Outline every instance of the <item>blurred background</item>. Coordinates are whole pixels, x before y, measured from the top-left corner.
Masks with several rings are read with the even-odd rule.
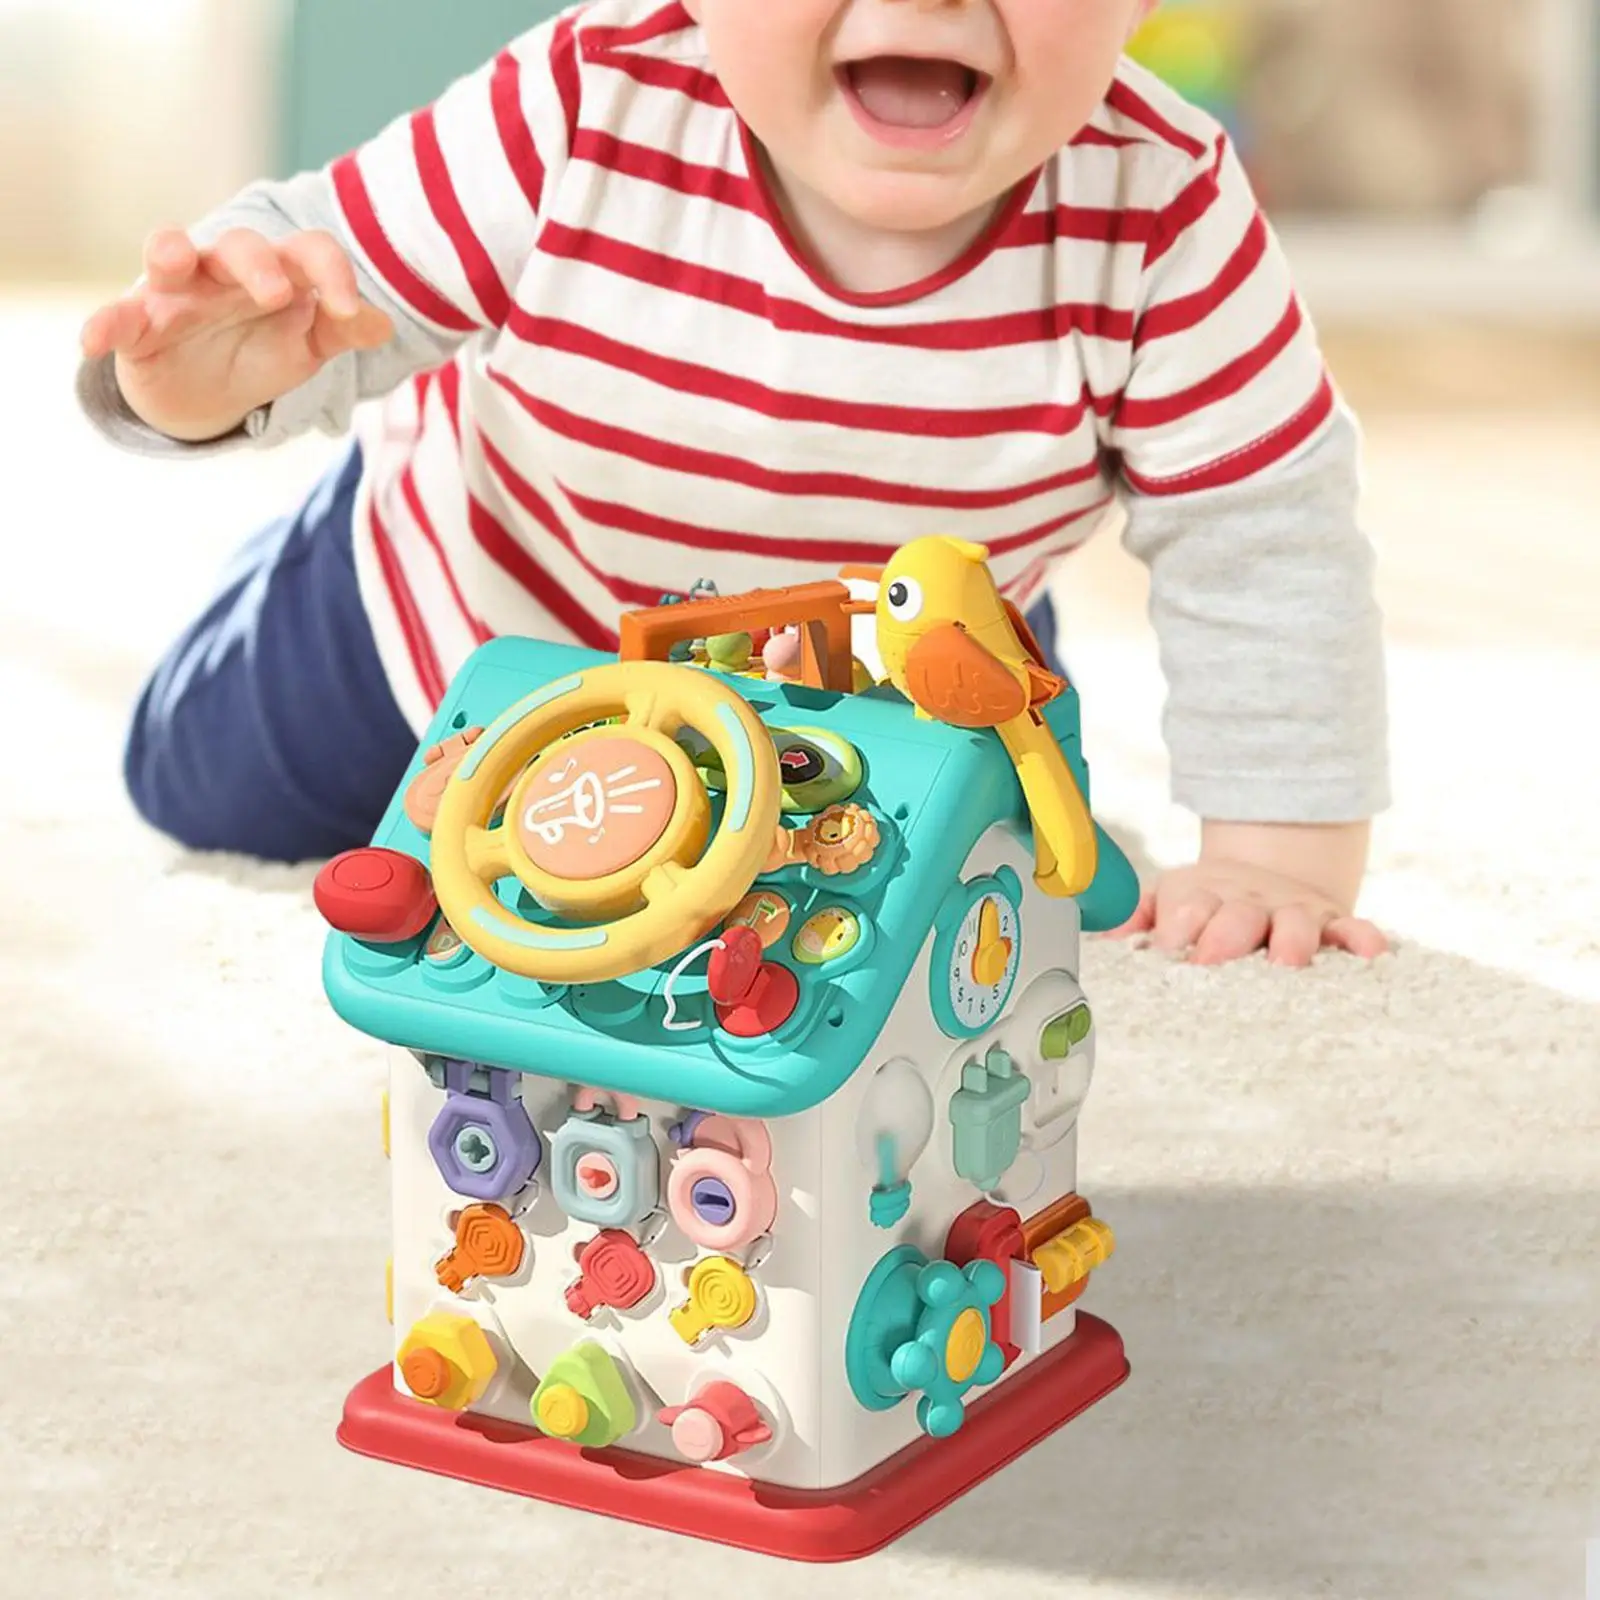
[[[1600,176],[1597,0],[1166,0],[1134,52],[1232,129],[1274,218],[1299,249],[1311,294],[1342,316],[1392,315],[1397,307],[1507,312],[1505,290],[1519,280],[1565,290],[1556,304],[1600,301],[1591,248]],[[0,183],[9,214],[0,239],[0,276],[12,281],[115,279],[125,273],[141,231],[157,218],[194,216],[255,174],[319,163],[416,104],[555,6],[549,0],[59,0],[0,0]]]

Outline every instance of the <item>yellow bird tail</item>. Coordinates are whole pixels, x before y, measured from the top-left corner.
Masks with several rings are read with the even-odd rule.
[[[1035,842],[1035,880],[1044,892],[1056,897],[1070,897],[1084,892],[1093,880],[1097,869],[1097,841],[1093,821],[1061,747],[1049,729],[1028,713],[1001,724],[997,731],[1014,764],[1033,823]]]

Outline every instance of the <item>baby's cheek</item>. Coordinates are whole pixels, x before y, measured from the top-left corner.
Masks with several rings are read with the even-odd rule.
[[[1123,50],[1149,8],[1138,0],[996,0],[1009,38],[1020,114],[1035,124],[1035,133],[1053,149],[1077,134],[1111,85]]]
[[[826,52],[826,42],[842,0],[786,0],[773,4],[753,4],[748,0],[696,0],[690,9],[699,16],[714,71],[745,118],[803,101],[803,89]]]

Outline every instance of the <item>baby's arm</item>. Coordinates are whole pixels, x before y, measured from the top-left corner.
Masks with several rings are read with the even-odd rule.
[[[1228,960],[1262,947],[1285,964],[1303,965],[1325,941],[1370,956],[1385,948],[1378,930],[1352,915],[1365,870],[1370,818],[1388,804],[1386,694],[1380,615],[1373,590],[1373,552],[1357,521],[1359,439],[1354,423],[1341,408],[1320,438],[1301,455],[1244,482],[1188,496],[1131,498],[1125,543],[1151,568],[1151,609],[1169,689],[1163,729],[1172,762],[1174,799],[1203,819],[1199,862],[1166,874],[1150,889],[1128,931],[1150,932],[1165,949],[1192,948],[1200,961]]]
[[[267,448],[314,428],[336,435],[347,432],[356,403],[389,393],[410,375],[446,360],[462,338],[417,316],[352,251],[329,172],[305,173],[284,183],[258,183],[187,231],[154,235],[146,247],[145,275],[133,294],[148,307],[155,294],[192,303],[205,295],[204,277],[227,271],[230,257],[258,299],[252,306],[258,325],[292,310],[307,288],[293,258],[318,250],[329,274],[341,274],[357,299],[368,337],[347,345],[337,337],[352,319],[328,315],[337,307],[331,282],[316,284],[327,326],[320,351],[299,346],[263,373],[266,395],[244,393],[233,406],[221,385],[222,404],[216,420],[195,415],[193,427],[167,417],[143,396],[128,361],[171,359],[172,347],[158,338],[152,351],[91,345],[94,324],[86,331],[85,356],[78,377],[78,398],[90,418],[113,443],[144,453],[193,453],[234,448],[248,441]],[[188,395],[201,389],[199,361],[190,361],[172,382],[179,416],[188,410]],[[300,326],[315,339],[308,307],[301,306]],[[123,384],[143,401],[140,410],[130,403]]]
[[[98,311],[85,328],[80,392],[87,410],[113,438],[143,449],[221,447],[248,437],[267,444],[314,426],[343,432],[358,401],[386,393],[414,372],[439,364],[466,339],[502,324],[510,314],[515,283],[532,245],[554,168],[565,162],[577,109],[573,19],[563,15],[530,32],[484,68],[452,86],[434,106],[397,121],[367,144],[321,172],[254,186],[189,233],[160,233],[147,246],[145,275],[127,297]]]
[[[1358,523],[1359,435],[1332,387],[1313,328],[1294,291],[1289,268],[1230,145],[1216,129],[1175,171],[1169,150],[1149,230],[1130,368],[1108,437],[1129,492],[1127,544],[1151,569],[1151,608],[1170,694],[1163,726],[1172,760],[1174,798],[1202,818],[1202,848],[1196,864],[1165,874],[1146,894],[1129,928],[1205,961],[1230,959],[1264,947],[1275,960],[1303,966],[1324,942],[1373,955],[1385,947],[1381,933],[1352,915],[1366,860],[1370,818],[1388,804],[1384,669],[1372,550]]]

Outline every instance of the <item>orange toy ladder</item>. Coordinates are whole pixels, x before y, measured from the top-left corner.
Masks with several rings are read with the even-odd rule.
[[[851,596],[843,582],[827,581],[806,585],[701,599],[626,613],[620,620],[620,661],[666,660],[673,645],[724,634],[798,626],[801,644],[800,683],[808,687],[846,693],[852,691]]]

